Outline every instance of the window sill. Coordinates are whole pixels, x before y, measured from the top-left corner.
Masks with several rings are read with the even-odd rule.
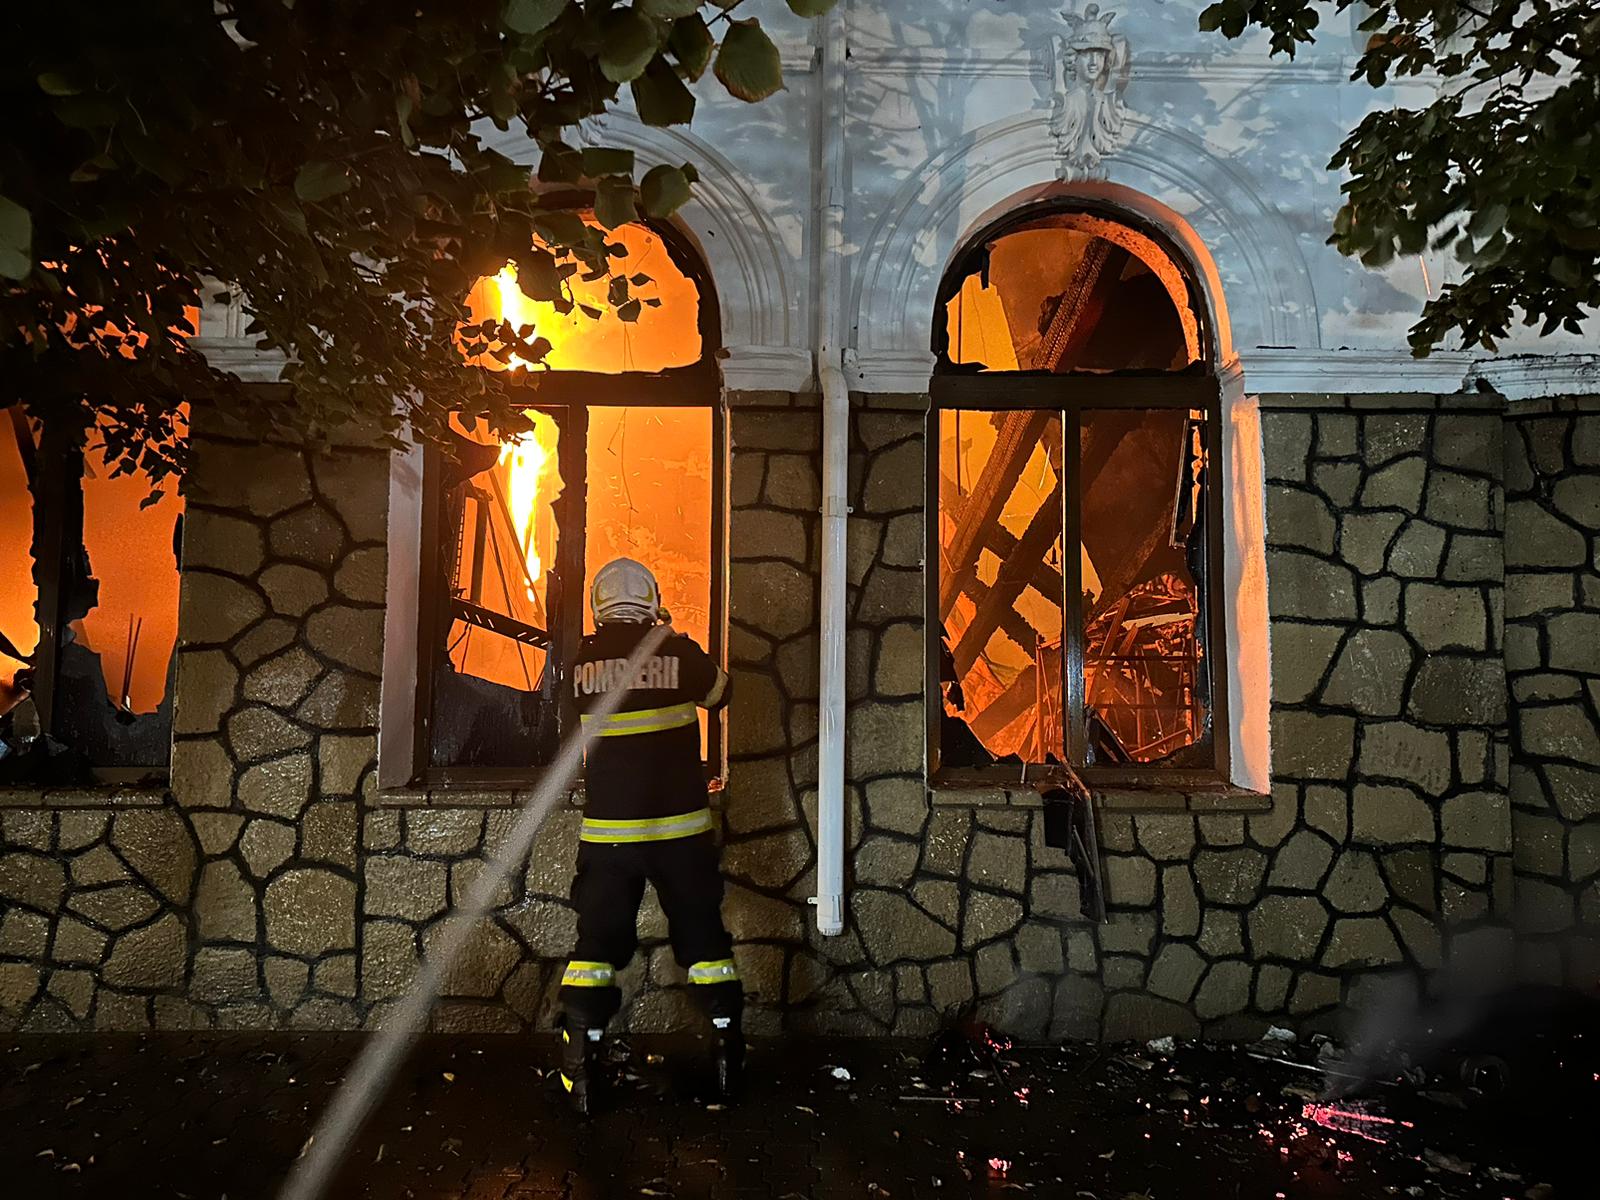
[[[370,803],[376,807],[501,808],[521,808],[531,800],[538,787],[538,781],[524,778],[517,780],[470,782],[424,782],[418,785],[381,789],[371,794]],[[586,800],[585,788],[581,779],[569,789],[557,804],[580,809]],[[719,808],[723,789],[721,780],[713,780],[709,786],[712,808]]]
[[[408,808],[423,807],[454,808],[520,808],[527,804],[537,789],[537,784],[529,781],[471,784],[427,784],[381,789],[371,795],[370,803],[376,807]],[[571,807],[581,806],[584,796],[580,783],[568,791],[559,803]]]
[[[0,808],[108,808],[160,807],[166,803],[168,792],[166,784],[119,785],[108,784],[67,787],[0,786]]]
[[[1270,811],[1273,802],[1271,795],[1220,784],[1175,786],[1154,784],[1139,786],[1122,783],[1111,785],[1087,780],[1088,785],[1100,809],[1112,812],[1252,813]],[[931,802],[937,807],[1041,807],[1043,802],[1035,788],[968,783],[953,780],[934,783],[930,787]]]

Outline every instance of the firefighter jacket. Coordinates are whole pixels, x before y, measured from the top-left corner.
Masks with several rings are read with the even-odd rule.
[[[711,817],[702,760],[698,708],[716,709],[728,701],[728,676],[689,636],[670,634],[655,655],[645,660],[633,679],[625,678],[628,659],[651,626],[610,622],[583,640],[571,671],[571,694],[583,719],[608,695],[622,689],[627,693],[617,712],[601,724],[588,750],[585,774],[587,798],[581,838],[585,842],[617,843],[668,840],[710,831]]]

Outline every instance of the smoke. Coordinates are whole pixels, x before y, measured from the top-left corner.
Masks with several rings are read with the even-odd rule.
[[[423,1027],[446,977],[477,923],[493,908],[500,883],[523,863],[548,812],[575,781],[592,734],[592,722],[567,738],[507,837],[454,912],[446,916],[442,935],[380,1031],[368,1040],[353,1067],[339,1087],[279,1195],[279,1200],[320,1200],[353,1141],[380,1100]],[[669,635],[670,627],[660,625],[643,638],[629,660],[625,678],[631,678]],[[628,692],[621,689],[606,694],[590,715],[601,719],[615,713]]]
[[[1600,1003],[1580,989],[1518,980],[1510,931],[1485,928],[1463,936],[1450,963],[1420,981],[1405,973],[1366,979],[1347,1007],[1349,1055],[1328,1078],[1328,1097],[1341,1098],[1411,1067],[1438,1066],[1450,1052],[1492,1047],[1494,1053],[1518,1054],[1529,1035],[1561,1032],[1600,1008]]]

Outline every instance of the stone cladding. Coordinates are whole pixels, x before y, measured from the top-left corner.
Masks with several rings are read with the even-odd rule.
[[[1592,987],[1600,980],[1600,401],[1588,400],[1521,405],[1506,425],[1506,657],[1514,713],[1510,780],[1522,973],[1526,978]]]
[[[970,1007],[1022,1038],[1257,1033],[1267,1022],[1314,1024],[1379,987],[1406,986],[1451,954],[1506,955],[1514,894],[1524,902],[1524,967],[1538,978],[1577,977],[1594,956],[1600,810],[1595,613],[1600,405],[1555,404],[1506,412],[1498,397],[1269,396],[1263,402],[1272,665],[1273,792],[1113,790],[1099,796],[1110,921],[1085,922],[1067,856],[1044,844],[1042,814],[1030,789],[929,787],[924,768],[925,395],[857,400],[851,426],[847,755],[848,925],[843,937],[820,939],[811,919],[816,833],[819,414],[814,397],[742,392],[729,396],[729,658],[736,698],[719,809],[735,954],[752,996],[751,1031],[921,1035]],[[508,830],[524,791],[458,787],[377,791],[374,770],[383,627],[387,461],[378,453],[298,450],[208,437],[197,447],[186,539],[171,791],[0,793],[0,1025],[28,1028],[351,1027],[379,1022],[449,909]],[[575,799],[557,810],[448,985],[436,1028],[512,1032],[546,1025],[574,925],[566,898],[580,812]],[[694,1018],[658,905],[648,896],[621,1026],[641,1031],[680,1028]]]

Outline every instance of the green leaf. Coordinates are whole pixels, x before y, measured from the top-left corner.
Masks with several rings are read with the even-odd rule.
[[[797,15],[804,18],[814,18],[825,14],[835,6],[836,0],[787,0],[788,7]]]
[[[296,196],[303,202],[316,203],[347,191],[352,185],[346,169],[340,164],[324,161],[306,163],[295,176],[294,189]]]
[[[33,269],[32,242],[32,222],[30,212],[5,196],[0,196],[0,276],[15,280],[25,279]]]
[[[545,145],[537,171],[538,181],[549,183],[576,183],[582,176],[582,158],[578,151],[560,142],[553,142]]]
[[[607,177],[600,181],[596,191],[594,210],[596,218],[603,227],[610,229],[636,220],[635,190],[630,180],[622,180],[615,177]]]
[[[544,250],[534,248],[516,258],[518,287],[526,297],[538,301],[550,301],[560,294],[560,279],[553,256]]]
[[[593,177],[611,174],[622,174],[631,176],[634,169],[634,152],[630,150],[599,147],[583,148],[581,153],[582,169],[584,174]]]
[[[702,76],[709,65],[716,47],[716,42],[702,17],[696,13],[674,21],[668,40],[668,47],[677,59],[690,81],[696,81]]]
[[[189,174],[188,164],[185,158],[171,143],[147,136],[130,129],[124,132],[123,143],[134,163],[144,170],[154,175],[170,186],[178,186]]]
[[[778,49],[762,29],[758,21],[753,19],[731,22],[717,55],[714,71],[729,93],[742,100],[755,103],[784,88]]]
[[[667,126],[691,122],[695,109],[695,98],[674,69],[663,59],[655,58],[641,77],[630,84],[635,104],[641,120],[648,126]]]
[[[37,75],[36,80],[40,88],[48,95],[61,97],[80,95],[81,89],[65,76],[55,72],[45,72]]]
[[[1508,215],[1506,207],[1501,204],[1493,204],[1474,214],[1467,228],[1474,238],[1485,238],[1503,229]]]
[[[602,73],[608,80],[618,83],[628,82],[639,77],[660,49],[661,30],[658,25],[637,10],[630,8],[607,13],[600,24],[603,43],[598,59]]]
[[[409,148],[415,145],[415,135],[411,127],[410,121],[415,105],[413,98],[403,93],[396,97],[395,108],[399,130],[404,145]]]
[[[69,96],[58,98],[53,108],[58,120],[72,129],[96,130],[115,126],[123,113],[122,109],[102,98],[93,96]]]
[[[552,247],[575,246],[583,242],[585,235],[584,221],[574,212],[557,210],[536,214],[532,222],[539,235]]]
[[[69,176],[69,182],[91,182],[98,179],[108,171],[114,171],[118,165],[115,159],[101,152],[79,165]]]
[[[569,0],[508,0],[503,15],[504,24],[515,32],[527,35],[535,34],[552,24],[565,8]]]
[[[696,12],[700,6],[701,0],[636,0],[637,6],[646,13],[655,17],[670,19],[682,18]]]
[[[640,195],[647,215],[654,218],[664,218],[670,216],[691,198],[690,183],[680,168],[662,164],[651,168],[644,176],[640,186]]]

